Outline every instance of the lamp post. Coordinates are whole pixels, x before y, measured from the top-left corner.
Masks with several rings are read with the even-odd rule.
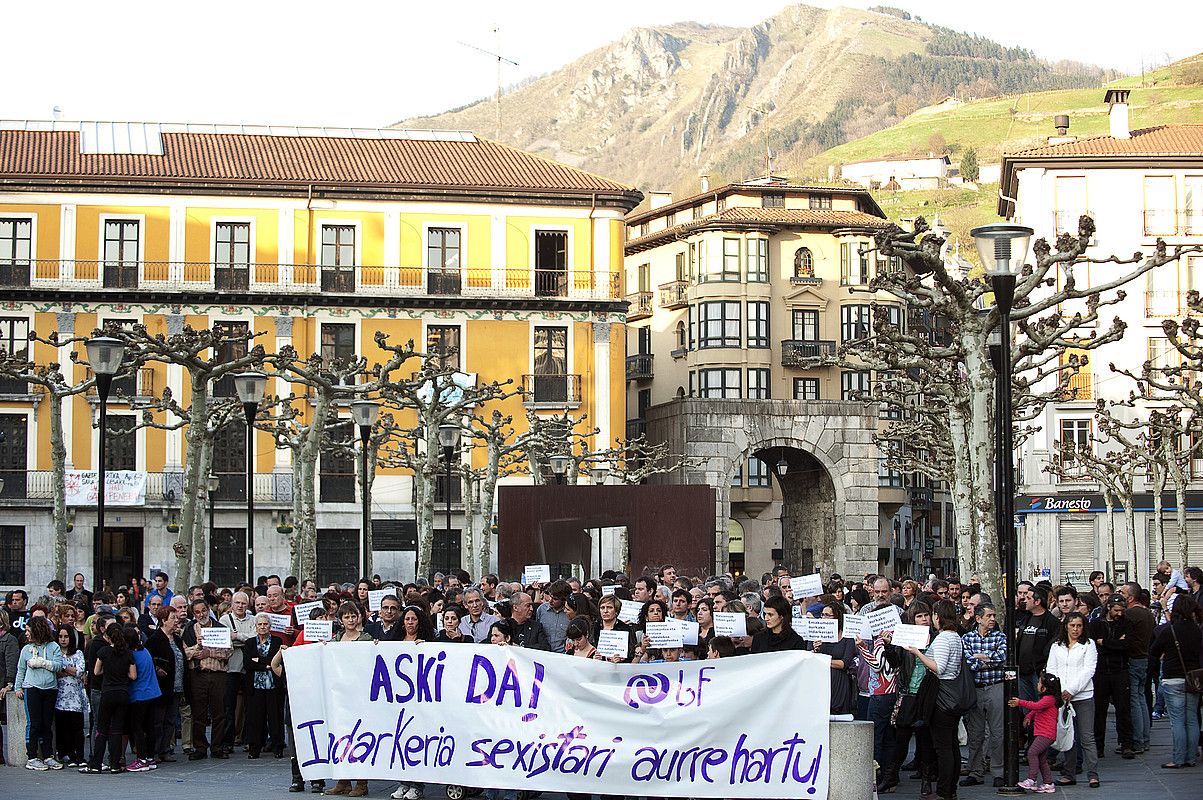
[[[443,451],[446,470],[445,475],[446,480],[445,490],[446,529],[449,538],[451,534],[452,516],[451,482],[452,478],[452,458],[460,437],[460,426],[449,422],[444,422],[438,426],[438,438]],[[417,560],[415,560],[415,581],[417,576]]]
[[[552,471],[555,475],[557,484],[563,484],[570,460],[567,455],[559,454],[550,457],[549,461]]]
[[[380,403],[370,400],[359,400],[351,403],[351,413],[354,423],[358,426],[361,444],[361,497],[362,507],[360,549],[360,576],[370,575],[370,547],[369,543],[370,519],[370,483],[368,477],[369,455],[368,449],[372,428],[379,414]]]
[[[118,371],[123,361],[125,346],[121,340],[106,336],[98,336],[88,340],[85,345],[89,363],[95,376],[99,402],[99,451],[97,501],[97,541],[101,544],[96,553],[103,552],[105,517],[107,437],[107,403],[113,377]],[[101,564],[96,564],[98,572]]]
[[[1023,268],[1033,230],[1027,227],[1009,224],[993,224],[974,228],[971,232],[990,281],[999,315],[999,338],[996,379],[1002,388],[996,387],[996,524],[1002,557],[1003,591],[1005,606],[1005,632],[1008,648],[1008,661],[1004,668],[1004,697],[1007,702],[1018,695],[1018,674],[1016,665],[1016,611],[1015,607],[1017,544],[1014,522],[1014,449],[1011,388],[1012,369],[1011,365],[1010,318],[1018,275]],[[1018,713],[1008,707],[1004,719],[1004,785],[999,792],[1010,794],[1023,792],[1017,788],[1020,733]]]
[[[590,470],[590,474],[594,485],[599,486],[604,485],[608,477],[609,471],[607,465],[603,462],[597,462]],[[597,569],[595,574],[599,576],[603,570],[602,563],[602,537],[603,527],[597,527]]]
[[[208,507],[209,523],[209,541],[213,543],[215,532],[215,520],[214,497],[220,487],[220,479],[217,475],[210,473],[206,478],[206,498]]]
[[[264,396],[268,376],[260,372],[237,373],[233,377],[237,394],[242,402],[247,426],[247,439],[246,444],[247,454],[246,477],[247,511],[246,556],[246,579],[249,584],[255,586],[254,563],[254,442],[254,424],[259,404]]]

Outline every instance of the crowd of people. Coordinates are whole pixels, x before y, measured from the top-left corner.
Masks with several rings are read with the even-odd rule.
[[[311,645],[295,607],[308,602],[306,618],[331,621],[331,645],[360,641],[475,643],[524,647],[616,662],[670,662],[806,649],[831,657],[830,712],[873,722],[877,792],[894,793],[907,772],[925,797],[956,798],[958,787],[1003,783],[1004,665],[1013,662],[1003,630],[1006,613],[973,579],[896,580],[870,574],[855,582],[831,574],[817,596],[795,597],[784,568],[755,579],[720,576],[688,578],[667,565],[654,574],[634,578],[610,571],[593,580],[563,579],[528,586],[486,574],[475,583],[461,570],[406,585],[373,578],[321,587],[313,581],[262,575],[255,585],[221,588],[209,582],[175,593],[166,574],[113,591],[89,592],[80,573],[69,590],[56,579],[32,607],[24,590],[10,591],[0,616],[0,698],[11,691],[24,702],[29,770],[77,769],[84,774],[143,772],[185,758],[284,757],[292,749],[283,654],[290,647]],[[1099,571],[1090,576],[1090,591],[1025,580],[1016,586],[1014,655],[1026,728],[1027,790],[1046,793],[1084,779],[1097,787],[1110,729],[1120,758],[1134,758],[1148,749],[1151,721],[1168,716],[1175,746],[1167,770],[1195,766],[1200,754],[1199,695],[1190,673],[1203,667],[1203,571],[1192,566],[1181,573],[1163,561],[1148,590],[1133,581],[1115,587]],[[929,628],[927,647],[895,645],[889,628],[867,638],[845,634],[850,616],[868,614],[895,605],[903,622]],[[652,648],[646,624],[675,619],[697,624],[697,643],[678,648]],[[794,630],[800,617],[834,619],[841,637],[835,641],[806,641]],[[310,783],[311,792],[358,797],[369,793],[363,780]],[[626,633],[626,655],[603,656],[596,648],[603,630]],[[743,614],[747,635],[727,637],[716,632],[716,615]],[[1073,707],[1073,746],[1055,751],[1061,708]],[[425,786],[404,782],[391,793],[393,800],[418,800]],[[624,600],[639,608],[638,620],[623,621]],[[306,788],[294,756],[292,792]],[[496,790],[489,800],[513,800],[515,793]],[[969,762],[963,769],[960,746],[969,743]]]

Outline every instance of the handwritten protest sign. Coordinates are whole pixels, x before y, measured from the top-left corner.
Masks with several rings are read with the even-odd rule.
[[[603,596],[609,595],[613,595],[617,586],[615,585],[607,585],[603,584],[601,588]]]
[[[147,473],[143,472],[122,470],[106,471],[105,488],[105,501],[107,506],[140,506],[144,504]],[[66,470],[64,477],[65,498],[67,506],[88,506],[97,504],[99,480],[97,471]]]
[[[534,583],[549,583],[551,580],[551,573],[550,566],[546,564],[539,564],[537,565],[527,565],[524,569],[523,583],[528,585]]]
[[[894,629],[896,625],[901,624],[901,617],[897,607],[892,604],[888,604],[883,607],[869,613],[867,616],[870,626],[871,634],[875,636],[882,631]]]
[[[309,642],[313,642],[330,641],[333,637],[333,622],[330,620],[307,620],[303,622],[303,631],[304,639]]]
[[[824,798],[828,797],[830,668],[828,657],[800,651],[762,654],[729,659],[661,664],[616,664],[514,647],[361,642],[331,647],[294,647],[284,652],[287,674],[306,678],[288,683],[298,765],[303,779],[362,779],[439,783],[451,776],[460,784],[544,792],[600,792],[629,796],[732,798]],[[778,693],[771,703],[748,703],[748,686],[806,686],[806,691]]]
[[[290,614],[276,614],[268,613],[270,619],[272,632],[284,632],[287,628],[291,627],[292,622],[292,618]]]
[[[646,626],[646,633],[650,641],[649,646],[656,649],[683,647],[682,634],[680,627],[673,620],[663,622],[648,622]]]
[[[747,620],[746,613],[716,612],[713,615],[713,624],[715,635],[735,637],[743,637],[748,635],[746,626]]]
[[[324,604],[320,601],[312,601],[304,603],[298,603],[294,608],[295,617],[298,623],[301,623],[310,620],[312,609],[324,609]]]
[[[230,629],[222,625],[216,625],[197,629],[200,634],[200,644],[204,647],[218,649],[230,649],[232,646]]]
[[[800,600],[807,597],[814,597],[823,594],[823,587],[820,573],[816,572],[815,574],[789,578],[791,590],[795,600]]]
[[[874,638],[869,620],[865,617],[857,615],[845,615],[844,620],[844,637],[849,638],[860,638],[862,641],[869,642]]]
[[[627,631],[611,630],[601,630],[599,634],[599,640],[596,648],[599,654],[607,658],[616,655],[625,658],[629,657],[629,646],[630,636]]]
[[[700,627],[697,622],[678,620],[676,624],[681,628],[683,645],[688,646],[696,646],[699,642],[699,631]]]
[[[891,643],[900,647],[926,648],[929,643],[930,637],[930,630],[928,626],[924,625],[899,624],[893,627]]]
[[[621,600],[621,606],[618,615],[618,620],[629,623],[637,623],[643,604],[637,601],[627,600]]]
[[[387,596],[392,596],[396,597],[396,587],[388,587],[380,590],[368,590],[368,610],[374,612],[379,611],[382,599]]]

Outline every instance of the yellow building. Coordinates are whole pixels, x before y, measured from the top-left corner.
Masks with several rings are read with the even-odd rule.
[[[621,296],[623,217],[642,197],[630,187],[463,132],[105,123],[0,122],[0,345],[20,353],[28,333],[86,336],[109,322],[142,322],[153,333],[225,324],[259,333],[268,352],[290,343],[300,352],[381,360],[375,333],[433,348],[457,347],[459,368],[486,381],[512,379],[525,389],[503,407],[521,427],[525,410],[587,412],[602,448],[624,432],[624,302]],[[179,504],[184,450],[182,432],[144,429],[128,437],[110,436],[108,467],[147,473],[143,503],[107,508],[104,537],[94,536],[95,507],[77,507],[68,550],[68,572],[114,583],[173,563],[167,526]],[[26,385],[0,387],[0,478],[0,588],[44,586],[51,576],[49,405]],[[355,573],[359,523],[358,491],[351,464],[323,457],[319,487],[319,580],[348,579]],[[216,449],[214,471],[221,480],[209,557],[210,577],[222,585],[241,578],[245,520],[245,442],[232,430]],[[260,432],[255,442],[256,572],[287,572],[289,543],[275,530],[293,504],[289,455]],[[377,572],[399,578],[413,577],[412,478],[386,469],[377,476],[372,498]],[[63,410],[69,470],[93,470],[97,467],[96,397],[72,397]],[[171,391],[187,402],[182,367],[157,365],[116,381],[133,398]],[[435,569],[466,566],[469,543],[460,543],[461,505],[450,530],[436,534]],[[67,375],[84,378],[67,353],[38,345],[34,360],[59,359]],[[128,400],[110,402],[111,418],[131,414]]]
[[[855,187],[806,186],[771,177],[713,188],[680,200],[653,192],[650,209],[629,216],[625,264],[629,305],[627,346],[628,434],[644,433],[690,458],[690,466],[671,480],[708,483],[716,488],[716,569],[759,574],[782,562],[796,574],[818,568],[855,575],[886,571],[906,574],[918,568],[915,546],[925,528],[940,525],[940,506],[932,507],[930,489],[880,465],[873,437],[889,420],[855,399],[880,375],[819,364],[843,343],[869,335],[874,303],[902,322],[903,308],[892,295],[868,291],[873,276],[899,265],[874,253],[873,235],[887,224],[884,213],[866,190]]]

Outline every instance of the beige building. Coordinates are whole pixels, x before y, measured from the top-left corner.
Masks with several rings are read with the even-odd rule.
[[[929,511],[912,512],[912,506],[932,507],[930,491],[879,467],[873,437],[880,423],[872,409],[854,398],[870,387],[870,372],[817,366],[819,358],[833,355],[841,343],[869,333],[873,302],[893,303],[893,297],[871,295],[866,288],[875,273],[896,266],[872,252],[872,235],[887,224],[882,211],[866,189],[800,186],[772,177],[728,185],[675,202],[663,195],[653,195],[653,209],[629,216],[625,260],[629,326],[627,340],[628,436],[647,432],[650,439],[668,441],[691,458],[691,465],[672,479],[713,484],[719,496],[716,512],[717,568],[758,574],[780,561],[796,572],[820,566],[825,572],[918,571],[922,558],[919,528],[931,524]]]

